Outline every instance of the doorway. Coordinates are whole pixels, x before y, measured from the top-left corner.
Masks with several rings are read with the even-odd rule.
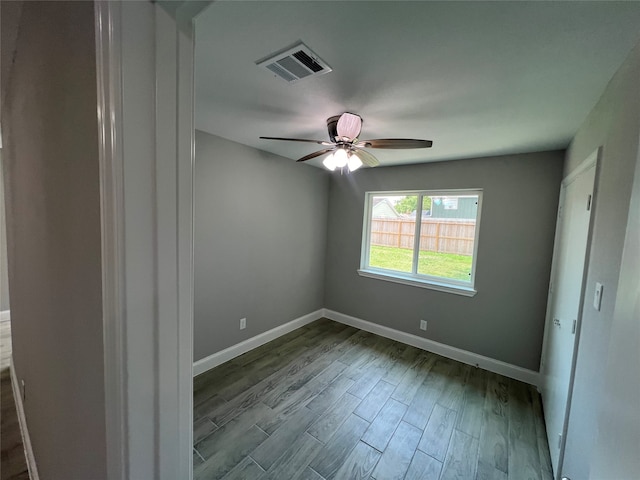
[[[548,440],[554,473],[557,478],[561,469],[565,440],[567,422],[579,335],[591,232],[591,224],[594,208],[594,190],[598,154],[597,150],[562,182],[549,294],[543,351],[541,362],[541,390]]]

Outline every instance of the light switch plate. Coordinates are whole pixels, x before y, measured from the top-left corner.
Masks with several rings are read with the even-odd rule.
[[[603,286],[601,283],[597,282],[596,283],[594,295],[593,305],[596,310],[600,311],[601,307],[602,298],[603,292]]]

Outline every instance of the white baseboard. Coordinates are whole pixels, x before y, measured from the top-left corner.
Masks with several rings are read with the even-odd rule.
[[[10,319],[10,310],[3,310],[5,311],[0,311],[0,321],[9,321]]]
[[[39,480],[39,477],[31,443],[26,421],[26,418],[22,401],[21,389],[18,381],[13,362],[11,358],[10,370],[10,374],[18,419],[24,448],[27,466],[31,480]]]
[[[401,331],[327,309],[323,310],[323,317],[348,325],[397,341],[464,363],[482,368],[489,371],[527,383],[537,387],[539,382],[539,373],[537,372],[484,356]]]
[[[328,309],[320,309],[218,352],[195,362],[193,366],[193,374],[196,376],[255,348],[323,317],[348,325],[440,355],[460,362],[479,367],[492,372],[539,387],[539,373],[498,360],[454,347],[421,337],[384,326]]]
[[[284,324],[232,346],[197,361],[193,364],[193,373],[194,377],[238,356],[277,338],[323,317],[324,309],[320,309]]]

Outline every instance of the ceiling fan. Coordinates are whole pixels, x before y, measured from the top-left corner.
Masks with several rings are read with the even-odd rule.
[[[304,142],[320,144],[329,147],[305,156],[296,161],[303,162],[323,155],[330,154],[323,162],[324,166],[330,170],[348,168],[351,172],[359,168],[364,164],[369,167],[376,167],[380,163],[375,156],[363,149],[366,148],[399,149],[430,148],[433,142],[429,140],[405,139],[383,139],[359,140],[363,119],[358,115],[346,112],[340,115],[334,116],[327,119],[327,124],[330,141],[291,138],[271,137],[259,137],[262,139]]]

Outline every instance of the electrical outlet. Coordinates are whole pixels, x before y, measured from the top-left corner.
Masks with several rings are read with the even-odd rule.
[[[246,318],[241,318],[240,321],[240,329],[242,330],[246,328]]]
[[[425,320],[420,320],[420,329],[426,331],[427,329],[427,321]]]

